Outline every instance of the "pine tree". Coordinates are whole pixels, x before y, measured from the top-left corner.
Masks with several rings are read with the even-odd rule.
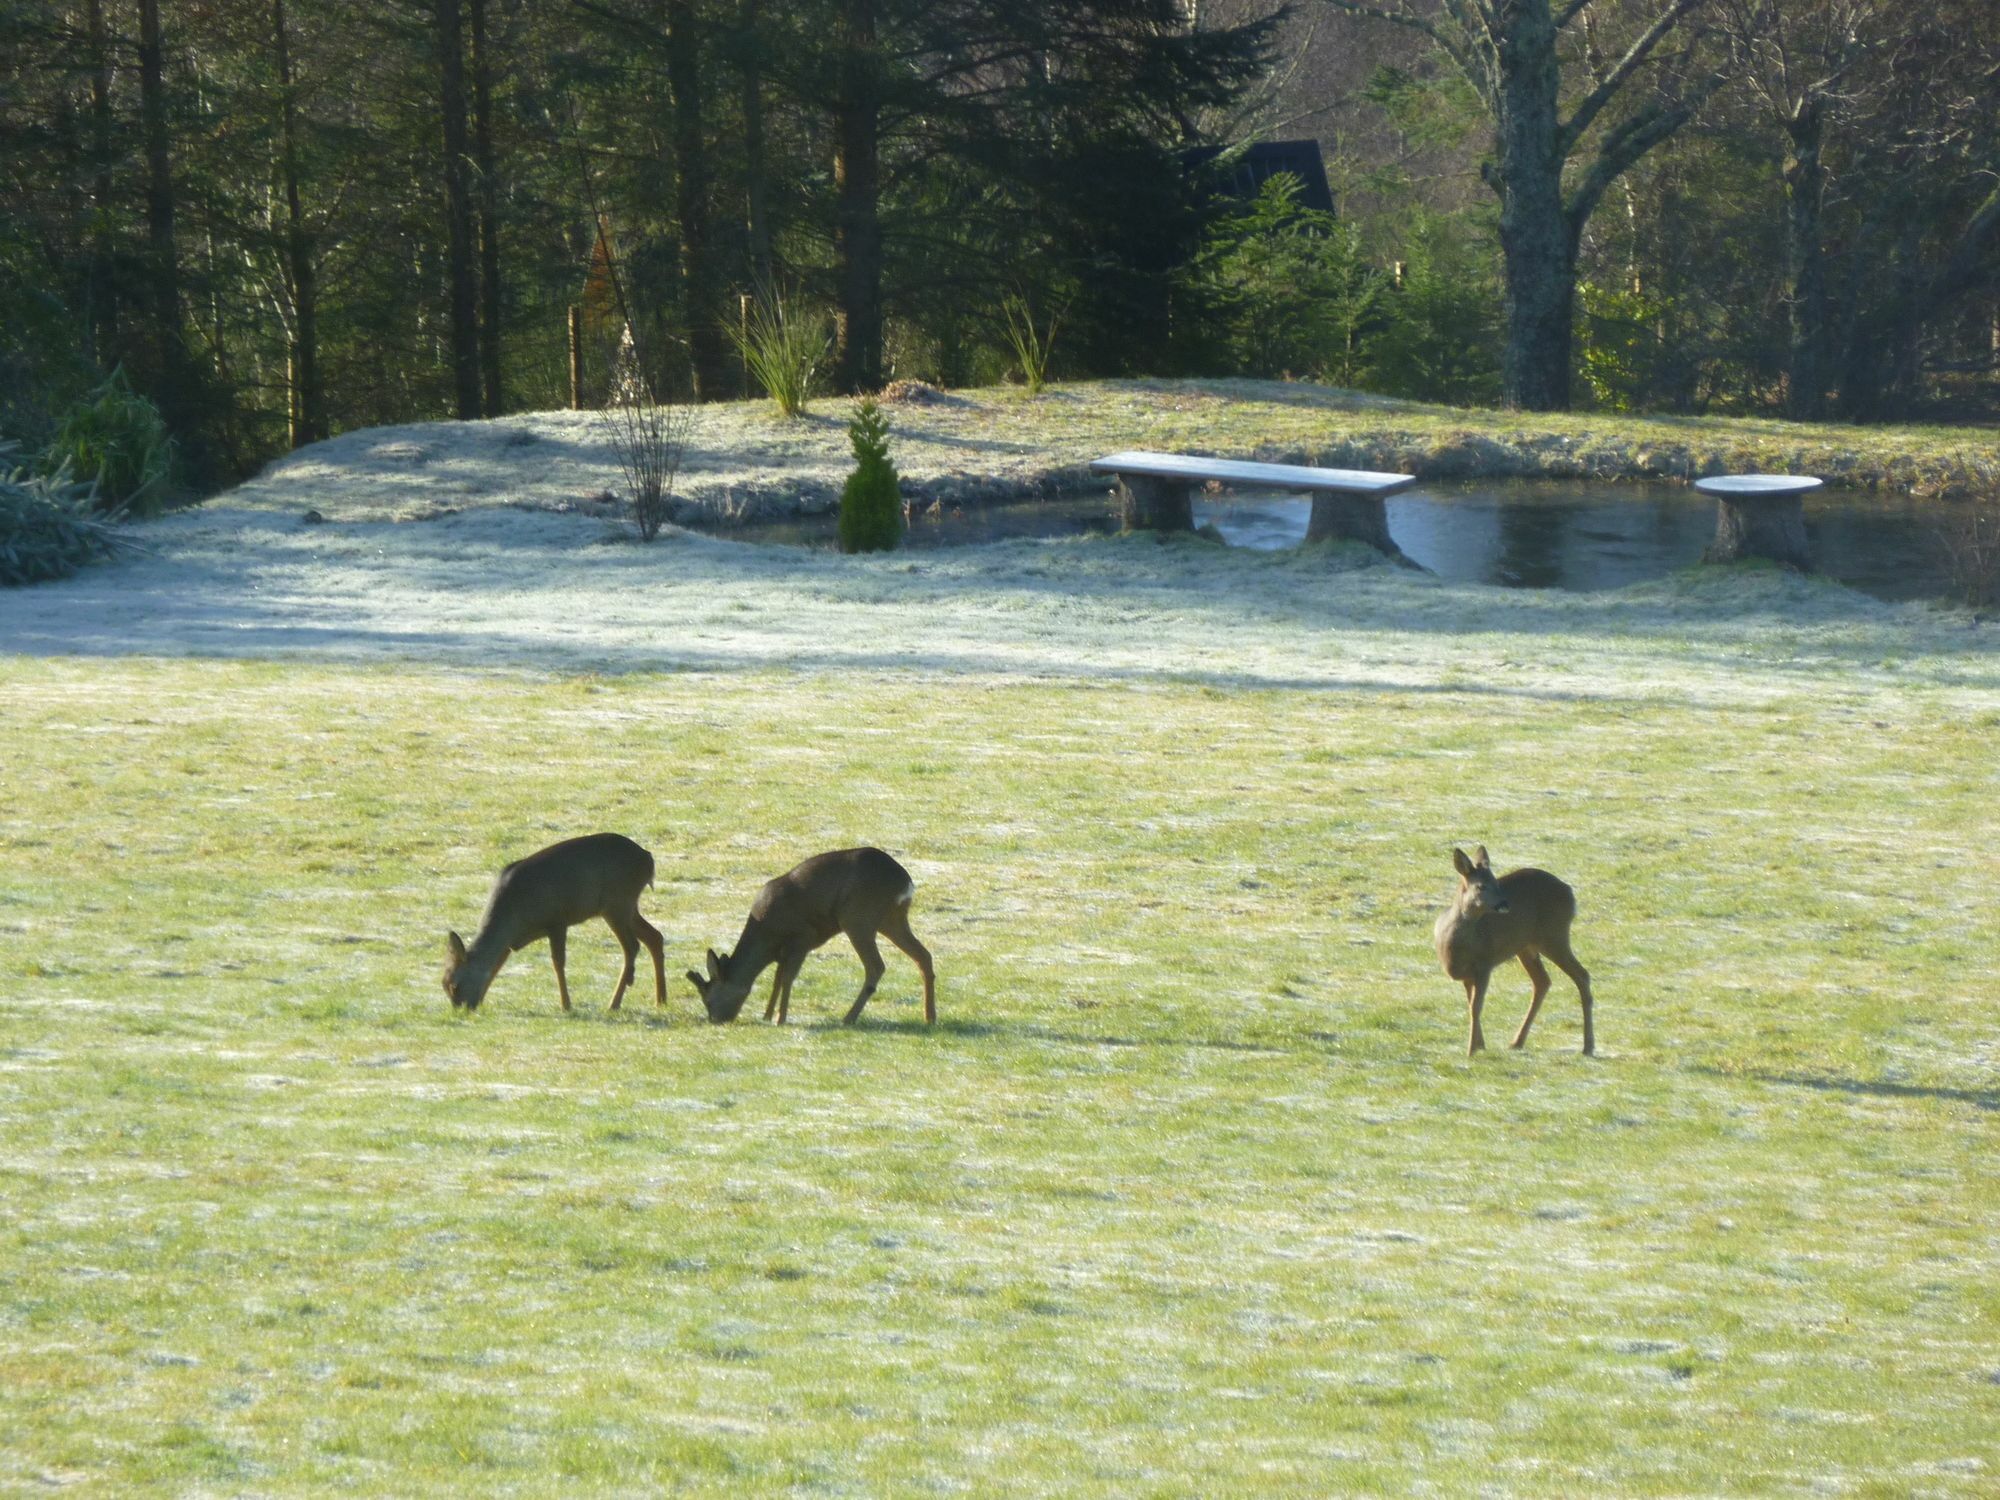
[[[887,423],[872,399],[865,398],[858,403],[848,429],[858,466],[844,485],[839,515],[839,535],[842,552],[893,550],[900,542],[903,530],[901,498],[897,473],[888,456]]]

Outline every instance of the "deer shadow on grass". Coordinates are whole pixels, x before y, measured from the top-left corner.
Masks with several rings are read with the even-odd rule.
[[[1754,1071],[1731,1071],[1713,1067],[1704,1067],[1697,1070],[1711,1076],[1733,1079],[1748,1079],[1761,1083],[1806,1089],[1821,1093],[1835,1093],[1876,1098],[1964,1103],[1986,1111],[2000,1111],[2000,1088],[1978,1089],[1902,1084],[1885,1080],[1857,1079],[1838,1076]]]
[[[1066,1030],[1033,1023],[1009,1024],[988,1020],[955,1019],[945,1015],[932,1027],[916,1019],[866,1016],[852,1029],[857,1032],[891,1032],[915,1035],[937,1035],[976,1041],[1020,1040],[1086,1047],[1129,1049],[1160,1048],[1193,1048],[1275,1056],[1285,1055],[1286,1049],[1280,1046],[1220,1038],[1165,1036],[1150,1037]],[[813,1029],[845,1030],[836,1018],[813,1023]]]

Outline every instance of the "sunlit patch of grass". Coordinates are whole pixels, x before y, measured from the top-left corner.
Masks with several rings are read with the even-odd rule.
[[[2000,1104],[1991,1018],[1996,711],[1979,690],[1803,670],[1794,693],[1548,697],[1473,686],[1322,691],[788,673],[576,679],[183,662],[0,661],[0,1484],[232,1490],[1162,1493],[1985,1493],[2000,1470]],[[812,850],[867,840],[892,848],[918,879],[913,925],[939,957],[941,1024],[920,1025],[915,972],[898,955],[860,1027],[837,1026],[861,967],[839,942],[807,963],[787,1027],[708,1027],[678,971],[733,937],[758,883]],[[445,927],[473,924],[498,865],[557,836],[623,829],[660,860],[646,909],[668,938],[670,1006],[656,1012],[649,982],[607,1014],[617,950],[600,927],[572,935],[573,1016],[561,1015],[543,948],[515,956],[477,1017],[454,1016],[436,984]],[[1526,1051],[1463,1057],[1463,1002],[1428,947],[1455,840],[1559,871],[1580,893],[1576,946],[1597,979],[1601,1057],[1582,1059],[1574,996],[1560,977]],[[1497,976],[1487,1030],[1509,1036],[1528,995],[1518,967]]]

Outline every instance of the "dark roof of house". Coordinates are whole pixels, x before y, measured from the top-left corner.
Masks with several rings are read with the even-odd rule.
[[[1315,139],[1258,142],[1233,155],[1216,174],[1221,191],[1247,201],[1255,197],[1266,181],[1281,173],[1291,173],[1303,184],[1298,203],[1305,208],[1332,213],[1335,209],[1319,144]],[[1205,166],[1224,154],[1225,147],[1197,147],[1184,155],[1189,167]]]

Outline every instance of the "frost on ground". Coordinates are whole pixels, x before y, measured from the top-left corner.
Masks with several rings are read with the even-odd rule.
[[[1755,701],[1791,693],[1938,687],[1993,702],[2000,680],[1995,629],[1933,606],[1883,604],[1827,582],[1773,573],[1699,570],[1609,593],[1523,592],[1436,580],[1351,549],[1232,550],[1190,538],[1066,538],[860,558],[669,531],[642,546],[599,496],[617,482],[610,449],[589,414],[547,413],[495,422],[371,429],[300,451],[237,490],[138,532],[146,551],[57,584],[0,592],[0,651],[28,654],[148,654],[390,661],[555,670],[895,669],[1011,677],[1176,678],[1246,686],[1398,686],[1509,693]],[[845,434],[832,417],[783,428],[738,410],[710,421],[763,425],[753,453],[733,455],[698,430],[689,483],[722,494],[821,482],[840,471]],[[899,464],[1018,495],[1062,470],[1046,450],[1010,439],[940,432],[932,446],[906,441]]]

